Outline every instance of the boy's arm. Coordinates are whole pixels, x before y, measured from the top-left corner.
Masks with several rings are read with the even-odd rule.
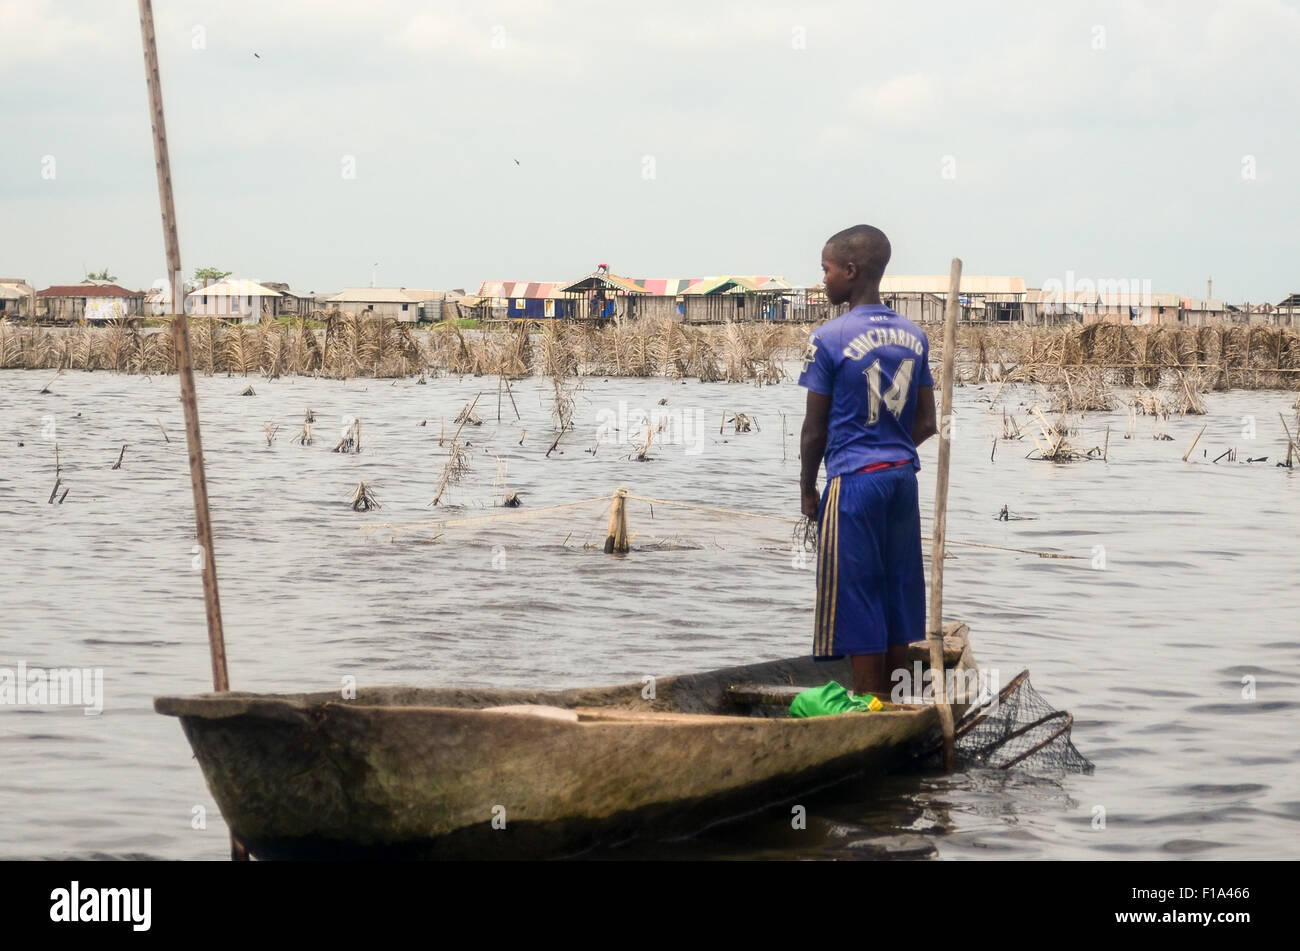
[[[936,410],[933,386],[919,386],[918,391],[917,405],[914,415],[912,434],[914,445],[919,447],[926,439],[938,433],[936,415]]]
[[[817,518],[819,499],[817,488],[817,480],[828,438],[828,419],[831,402],[831,396],[809,390],[807,394],[806,412],[801,434],[801,510],[803,515],[813,519]]]

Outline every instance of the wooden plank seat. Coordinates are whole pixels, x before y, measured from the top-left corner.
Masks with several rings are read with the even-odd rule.
[[[949,622],[944,625],[943,648],[944,667],[955,667],[969,648],[969,626],[961,622]],[[930,648],[927,638],[909,643],[907,657],[909,664],[918,660],[928,667],[930,659]]]
[[[806,686],[779,684],[751,683],[736,683],[730,685],[726,692],[726,699],[733,704],[764,705],[776,705],[788,707],[797,695],[805,690],[810,689],[812,685]]]

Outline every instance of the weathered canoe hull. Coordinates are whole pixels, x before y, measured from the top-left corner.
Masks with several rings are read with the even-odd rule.
[[[846,666],[795,659],[658,680],[654,700],[643,699],[643,684],[553,692],[490,690],[375,688],[344,702],[336,694],[289,697],[231,694],[157,699],[157,712],[178,716],[226,822],[257,858],[349,857],[514,858],[571,854],[593,845],[642,834],[679,835],[869,769],[886,769],[938,729],[934,707],[895,709],[860,715],[799,719],[711,714],[732,681],[817,684],[846,676]],[[578,712],[578,721],[473,709],[509,703],[547,704]]]

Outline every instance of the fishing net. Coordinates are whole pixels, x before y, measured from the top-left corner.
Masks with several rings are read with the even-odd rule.
[[[1090,773],[1095,767],[1071,742],[1073,718],[1069,712],[1055,709],[1031,686],[1027,669],[1021,672],[994,697],[984,695],[956,725],[954,734],[956,758],[960,767],[978,766],[1004,770],[1015,768],[1044,772]],[[942,744],[927,752],[927,759],[937,762],[942,756]]]
[[[731,551],[780,556],[796,567],[816,566],[815,522],[772,513],[745,512],[674,500],[666,500],[629,493],[625,496],[623,522],[629,550],[634,553]],[[376,540],[430,544],[456,544],[489,537],[494,533],[508,534],[513,545],[543,550],[555,547],[579,551],[602,552],[611,529],[611,497],[606,496],[547,506],[508,508],[500,506],[476,510],[450,509],[445,517],[410,523],[374,523],[361,526],[368,537]]]

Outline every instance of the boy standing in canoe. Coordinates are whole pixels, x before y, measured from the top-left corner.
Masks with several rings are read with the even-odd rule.
[[[851,310],[814,330],[806,349],[799,383],[809,391],[801,439],[801,506],[803,514],[819,522],[814,648],[815,659],[851,658],[854,694],[890,695],[890,672],[905,667],[907,643],[925,637],[926,611],[916,470],[920,468],[917,446],[937,432],[928,338],[919,327],[880,302],[879,286],[892,252],[887,237],[877,228],[862,224],[832,235],[821,252],[825,291],[831,304],[850,303]],[[816,480],[824,458],[828,483],[819,498]]]

